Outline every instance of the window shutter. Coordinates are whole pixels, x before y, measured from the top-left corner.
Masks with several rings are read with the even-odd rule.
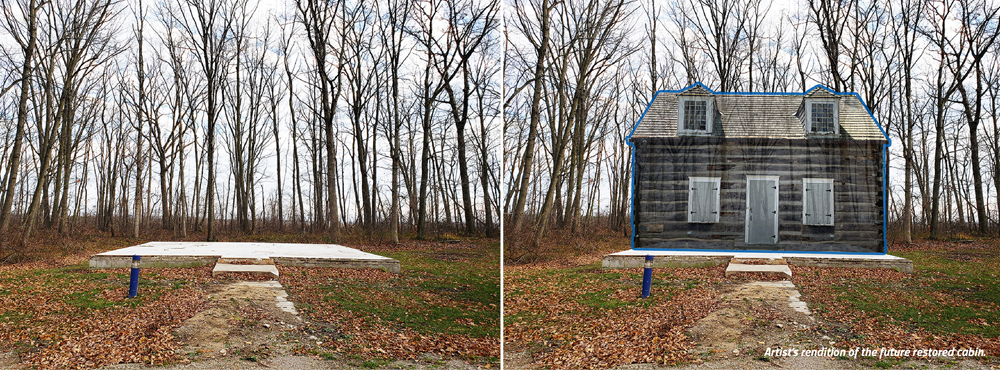
[[[803,223],[809,225],[834,225],[833,212],[833,186],[832,181],[825,181],[821,182],[815,181],[804,181],[804,215]]]
[[[689,182],[690,188],[689,192],[688,211],[688,222],[697,223],[714,223],[718,222],[719,216],[719,198],[720,184],[719,179],[692,178]]]

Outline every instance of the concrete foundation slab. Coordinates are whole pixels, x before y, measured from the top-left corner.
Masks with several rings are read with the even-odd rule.
[[[788,264],[800,266],[822,267],[889,268],[908,273],[912,273],[913,269],[912,261],[900,257],[887,254],[818,253],[774,252],[720,251],[663,251],[641,250],[628,250],[604,256],[602,267],[606,269],[629,268],[642,268],[645,255],[654,255],[653,267],[701,267],[722,265],[735,258],[747,260],[770,259],[782,258]]]
[[[225,262],[238,261],[253,261],[253,263],[275,263],[289,266],[351,268],[378,268],[395,273],[400,273],[399,262],[394,259],[335,244],[252,243],[212,242],[151,242],[144,244],[92,255],[90,261],[90,268],[94,269],[131,267],[131,255],[142,255],[140,267],[188,267],[212,264],[221,259]]]
[[[725,274],[726,277],[741,273],[753,273],[776,274],[782,274],[789,278],[793,275],[790,269],[787,265],[757,265],[734,263],[730,263],[727,267]]]

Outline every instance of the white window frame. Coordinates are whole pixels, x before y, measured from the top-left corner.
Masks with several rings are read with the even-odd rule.
[[[803,225],[824,226],[834,226],[835,213],[834,208],[834,195],[835,193],[833,179],[827,178],[803,178],[802,181],[803,186],[802,195],[802,221]],[[830,223],[807,223],[806,211],[808,210],[808,198],[806,194],[806,185],[810,183],[825,183],[830,185],[830,192],[828,201],[830,213]]]
[[[714,103],[712,97],[703,97],[681,96],[678,101],[678,116],[677,131],[679,134],[700,135],[709,135],[713,132],[714,120]],[[706,130],[694,130],[686,129],[684,125],[685,119],[685,103],[691,101],[702,101],[706,102]]]
[[[689,191],[688,198],[687,218],[689,223],[719,223],[721,208],[720,200],[721,186],[721,178],[715,177],[689,177],[689,183],[688,187]],[[714,216],[712,221],[697,221],[693,220],[691,210],[691,201],[694,197],[694,182],[711,182],[715,187],[715,194],[714,192],[715,203]]]
[[[807,99],[805,108],[806,110],[806,135],[817,135],[821,136],[826,135],[839,135],[839,99]],[[826,104],[832,103],[834,108],[833,113],[833,132],[813,132],[812,127],[813,120],[812,111],[812,105],[817,103]]]

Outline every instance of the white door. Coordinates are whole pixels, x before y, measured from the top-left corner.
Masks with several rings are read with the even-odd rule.
[[[746,193],[747,199],[746,222],[746,244],[776,244],[778,240],[778,176],[748,176]]]

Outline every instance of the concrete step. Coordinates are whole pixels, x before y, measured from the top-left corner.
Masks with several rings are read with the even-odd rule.
[[[733,263],[731,262],[726,269],[725,276],[728,277],[735,274],[744,273],[783,274],[786,278],[791,278],[792,273],[788,265],[769,265],[751,264]]]
[[[220,257],[217,261],[217,263],[231,264],[254,265],[274,265],[273,259],[269,258],[249,258],[227,257]]]
[[[763,257],[748,257],[734,256],[730,261],[730,263],[745,264],[768,265],[787,265],[786,260],[781,257],[761,258]]]
[[[212,277],[222,273],[269,273],[275,278],[279,277],[279,272],[275,265],[250,265],[240,264],[220,263],[216,263],[214,270],[213,268]]]

